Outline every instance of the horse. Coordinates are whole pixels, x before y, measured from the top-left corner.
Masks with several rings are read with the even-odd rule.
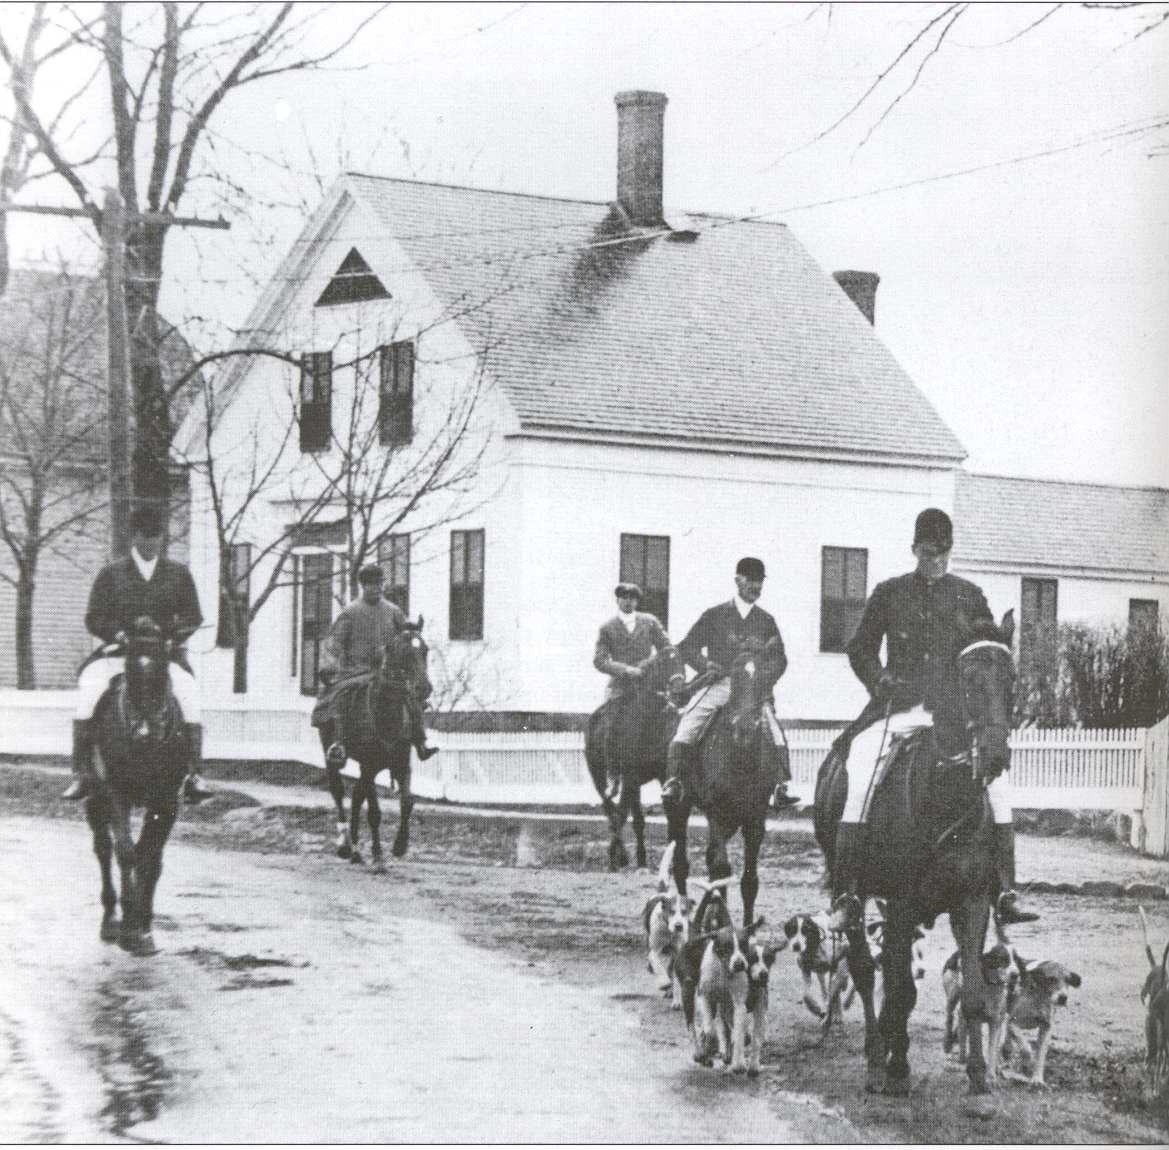
[[[738,830],[743,831],[744,867],[740,882],[744,928],[754,925],[754,907],[758,891],[758,856],[764,836],[770,799],[778,777],[778,764],[770,754],[768,724],[764,709],[781,670],[782,648],[773,640],[763,647],[748,646],[737,655],[730,672],[730,698],[703,735],[700,746],[701,777],[686,782],[683,799],[667,806],[668,838],[675,843],[673,874],[677,891],[685,892],[689,874],[687,851],[687,824],[693,804],[706,815],[708,830],[706,860],[709,879],[714,882],[732,875],[726,845]],[[688,688],[692,694],[705,684],[701,675]]]
[[[181,640],[167,640],[151,617],[138,618],[125,642],[103,648],[103,655],[125,653],[125,672],[116,677],[96,710],[92,789],[84,804],[101,872],[103,914],[99,937],[141,957],[158,953],[152,935],[154,893],[161,873],[163,850],[177,816],[181,785],[190,765],[191,748],[184,727],[181,711],[170,689],[168,663]],[[121,923],[117,919],[118,898],[112,878],[111,858],[116,855],[121,877]],[[132,836],[131,817],[134,807],[145,808],[138,840]]]
[[[380,832],[382,816],[375,785],[377,775],[388,769],[399,793],[399,824],[392,846],[393,857],[402,858],[408,851],[410,817],[415,803],[411,790],[411,720],[405,697],[411,691],[421,700],[431,693],[426,671],[428,648],[421,634],[422,620],[406,624],[386,642],[376,670],[349,687],[342,687],[338,703],[347,754],[359,764],[359,777],[353,786],[349,819],[346,826],[345,791],[340,765],[326,765],[327,784],[336,807],[337,831],[336,854],[358,865],[364,861],[359,850],[361,806],[368,803],[368,820],[371,837],[371,862],[376,872],[385,871]],[[320,729],[321,747],[327,751],[325,728]]]
[[[669,701],[665,688],[671,677],[680,671],[680,661],[674,647],[662,648],[642,665],[643,676],[624,694],[606,701],[589,716],[585,738],[585,759],[610,826],[609,865],[611,870],[623,869],[630,861],[623,839],[624,822],[631,816],[636,843],[637,867],[646,868],[645,817],[641,799],[641,787],[653,779],[664,779],[669,742],[677,725],[678,713]],[[617,803],[608,796],[607,789],[610,762],[616,767],[621,783]]]
[[[960,952],[963,978],[962,1010],[971,1044],[967,1065],[969,1095],[989,1094],[979,1021],[987,1021],[981,957],[985,945],[994,883],[993,828],[985,784],[1009,765],[1008,735],[1012,715],[1015,677],[1010,645],[1014,628],[1012,611],[997,628],[992,619],[975,625],[958,657],[962,721],[970,737],[969,748],[949,758],[941,758],[932,728],[924,728],[896,742],[873,788],[862,865],[861,918],[847,932],[849,972],[865,1007],[866,1090],[900,1096],[909,1093],[908,1021],[917,997],[911,966],[915,928],[932,927],[938,914],[947,913]],[[814,831],[831,873],[836,831],[847,795],[847,774],[836,752],[831,752],[818,773],[814,812]],[[862,918],[866,897],[881,896],[888,902],[882,961],[884,996],[878,1020],[873,1003],[874,969]]]

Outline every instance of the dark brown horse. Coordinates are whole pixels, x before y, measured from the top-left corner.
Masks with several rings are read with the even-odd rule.
[[[100,931],[101,940],[114,941],[131,953],[146,956],[156,953],[152,932],[154,894],[161,871],[163,849],[176,819],[181,785],[190,764],[190,748],[178,704],[169,688],[168,662],[174,648],[150,617],[141,617],[123,646],[126,671],[117,677],[99,705],[95,717],[94,774],[85,808],[101,870],[103,915]],[[121,877],[121,922],[117,919],[118,897],[112,878],[112,859],[116,855]],[[139,837],[134,840],[130,818],[135,807],[145,808]],[[108,647],[103,654],[121,653],[118,647]]]
[[[778,780],[778,766],[770,746],[764,709],[780,672],[781,649],[773,642],[760,649],[743,650],[732,665],[730,698],[702,738],[700,750],[701,777],[686,781],[682,801],[667,805],[668,838],[675,843],[673,874],[677,890],[684,893],[689,875],[687,851],[687,826],[693,804],[706,815],[708,827],[706,858],[708,877],[712,882],[732,875],[726,845],[737,831],[743,831],[744,867],[740,883],[745,928],[752,925],[759,884],[757,864],[772,792]]]
[[[338,838],[336,845],[338,856],[359,865],[363,860],[358,847],[360,836],[360,817],[363,804],[368,804],[368,820],[372,843],[371,860],[376,871],[384,869],[380,830],[382,816],[374,782],[382,770],[388,770],[399,792],[400,820],[392,848],[394,857],[404,857],[408,848],[410,818],[414,804],[411,788],[412,729],[407,699],[412,694],[421,701],[431,693],[426,671],[428,648],[421,635],[422,620],[415,624],[409,623],[386,643],[378,668],[367,678],[342,692],[338,702],[343,740],[349,757],[359,764],[359,777],[352,790],[350,815],[346,826],[345,791],[341,766],[326,765],[327,784],[336,806]],[[323,728],[320,739],[325,750],[327,737]]]
[[[911,963],[914,933],[919,924],[930,928],[939,914],[946,913],[960,951],[963,976],[962,1009],[971,1043],[967,1069],[971,1095],[987,1095],[986,1064],[978,1021],[986,1021],[981,956],[985,944],[994,882],[993,828],[985,784],[1009,765],[1008,738],[1013,707],[1014,671],[1010,648],[1014,625],[1009,611],[998,628],[990,620],[974,627],[959,657],[962,720],[970,738],[968,751],[942,760],[931,728],[915,732],[889,751],[889,768],[873,789],[863,859],[861,900],[878,895],[888,900],[882,959],[884,997],[878,1021],[873,1002],[873,963],[863,923],[848,931],[849,971],[865,1006],[867,1090],[902,1095],[909,1091],[908,1022],[917,998]],[[847,795],[848,778],[838,758],[831,753],[818,774],[815,804],[815,834],[831,869],[837,828]]]
[[[668,746],[678,722],[678,712],[669,702],[665,686],[680,667],[679,656],[671,646],[658,651],[642,666],[643,674],[626,694],[606,701],[589,717],[585,739],[585,760],[610,825],[609,863],[611,871],[624,868],[630,861],[622,838],[626,819],[631,817],[636,843],[637,867],[646,868],[645,819],[640,790],[647,782],[664,779]],[[622,782],[616,803],[607,794],[607,782],[611,765]]]

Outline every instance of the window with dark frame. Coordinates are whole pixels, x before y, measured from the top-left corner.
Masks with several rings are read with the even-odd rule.
[[[331,429],[332,352],[309,352],[301,357],[300,384],[299,437],[301,452],[315,452],[327,449],[330,441]]]
[[[239,612],[248,610],[250,599],[250,572],[252,560],[252,547],[250,543],[230,544],[230,559],[225,569],[221,569],[221,585],[219,589],[219,608],[216,638],[216,645],[222,647],[232,647],[235,641],[236,627],[239,620]]]
[[[301,604],[300,621],[300,691],[302,695],[311,696],[318,694],[318,679],[324,645],[329,635],[333,618],[333,594],[334,556],[328,553],[304,554],[299,557],[299,586]]]
[[[346,304],[378,299],[390,299],[390,294],[356,248],[351,248],[340,266],[316,302],[317,307]]]
[[[415,352],[413,341],[400,341],[379,348],[379,441],[384,446],[396,446],[410,443],[413,437],[413,391]]]
[[[1159,626],[1160,605],[1157,599],[1149,599],[1131,598],[1129,602],[1128,615],[1128,626],[1130,630],[1156,630]]]
[[[822,550],[820,627],[820,651],[826,653],[844,653],[856,630],[864,611],[867,593],[867,549],[824,546]]]
[[[451,531],[449,635],[450,640],[482,640],[484,633],[484,556],[485,534],[484,529]]]
[[[1022,677],[1053,679],[1058,663],[1058,579],[1023,577],[1021,587],[1019,666]]]
[[[395,603],[404,613],[409,614],[410,592],[410,534],[391,534],[382,539],[378,545],[378,565],[382,570],[384,575],[383,592],[386,598]]]
[[[666,536],[656,536],[622,533],[620,539],[619,582],[634,582],[641,588],[643,595],[638,609],[655,615],[664,628],[668,628],[669,600],[670,538]]]

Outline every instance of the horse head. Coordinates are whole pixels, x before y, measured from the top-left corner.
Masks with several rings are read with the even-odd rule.
[[[1014,708],[1015,672],[1011,649],[1014,627],[1013,611],[1009,609],[998,626],[991,620],[979,622],[971,630],[959,655],[960,690],[963,720],[971,738],[971,752],[975,763],[992,778],[1009,766],[1010,753],[1008,743]]]
[[[135,622],[126,641],[125,664],[125,676],[127,696],[132,707],[140,714],[155,713],[161,709],[167,699],[168,675],[168,644],[159,626],[148,616],[140,616]]]
[[[384,645],[381,659],[375,675],[375,681],[379,690],[389,694],[400,693],[408,689],[417,690],[422,699],[431,692],[426,670],[429,648],[422,634],[423,620],[421,616],[416,623],[407,621]]]

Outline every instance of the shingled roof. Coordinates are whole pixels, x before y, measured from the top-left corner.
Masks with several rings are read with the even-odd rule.
[[[1006,564],[1016,567],[1075,568],[1169,576],[1169,489],[1113,486],[960,473],[957,480],[955,561]]]
[[[786,226],[705,215],[670,216],[671,235],[637,232],[611,205],[350,174],[345,178],[352,192],[410,257],[486,359],[525,429],[691,443],[728,449],[776,449],[950,463],[965,456],[961,445],[834,280],[819,268]]]

